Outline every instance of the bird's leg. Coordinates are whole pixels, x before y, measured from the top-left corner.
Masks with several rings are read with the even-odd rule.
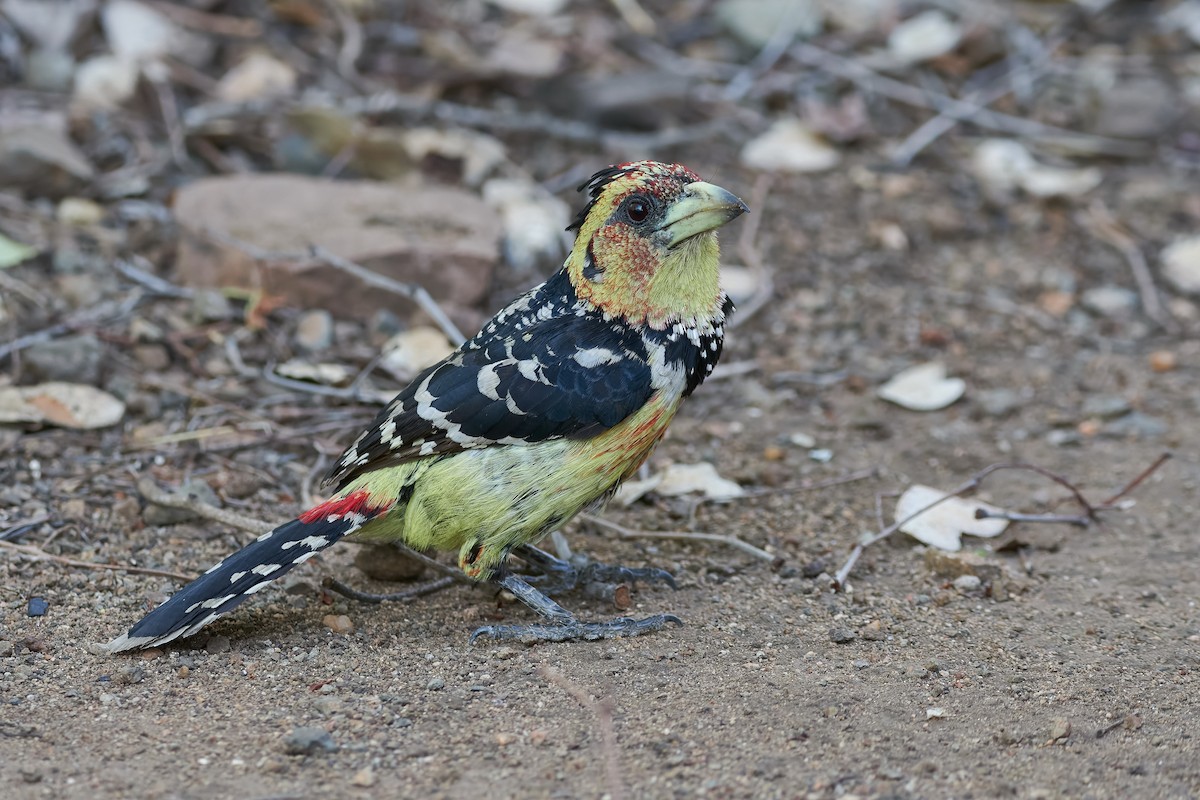
[[[476,629],[469,638],[471,642],[484,635],[497,640],[533,642],[546,641],[591,640],[639,635],[660,630],[668,623],[683,625],[682,621],[674,615],[664,614],[638,619],[623,617],[605,622],[581,622],[571,613],[521,578],[510,573],[492,580],[496,585],[510,592],[546,620],[544,624],[487,626]]]
[[[593,582],[606,583],[631,583],[639,580],[648,583],[664,583],[672,588],[677,588],[674,578],[669,572],[656,568],[632,568],[584,560],[582,567],[560,559],[534,546],[525,544],[518,546],[512,551],[528,564],[542,574],[533,576],[525,576],[529,583],[536,584],[542,593],[548,595],[559,594]]]

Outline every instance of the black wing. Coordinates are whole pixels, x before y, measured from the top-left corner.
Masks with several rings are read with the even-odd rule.
[[[614,320],[607,321],[598,316],[567,314],[542,320],[528,314],[514,324],[488,325],[482,334],[445,360],[422,373],[403,391],[343,455],[325,479],[341,487],[366,471],[426,456],[499,445],[519,445],[565,437],[587,437],[613,427],[644,404],[653,392],[645,342],[640,334]]]

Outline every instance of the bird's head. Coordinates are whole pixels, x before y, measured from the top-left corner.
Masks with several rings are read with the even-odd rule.
[[[569,228],[577,231],[577,237],[566,267],[577,294],[609,314],[661,330],[675,322],[700,323],[719,319],[723,298],[719,285],[719,250],[715,230],[749,209],[739,198],[723,188],[704,182],[684,166],[642,160],[612,167],[597,173],[579,188],[590,193],[590,201]]]

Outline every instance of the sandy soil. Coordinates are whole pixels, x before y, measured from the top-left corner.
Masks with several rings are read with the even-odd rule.
[[[726,362],[757,361],[753,371],[702,386],[651,463],[708,461],[749,488],[771,488],[878,467],[876,478],[811,492],[780,491],[721,505],[652,500],[607,515],[633,528],[731,533],[779,555],[776,568],[720,544],[615,537],[585,524],[568,531],[573,546],[603,560],[664,566],[680,576],[680,589],[638,588],[636,611],[678,613],[687,626],[638,639],[529,647],[466,642],[472,628],[494,620],[524,621],[530,614],[479,589],[460,586],[407,605],[366,606],[338,598],[325,605],[315,587],[326,574],[381,591],[353,567],[351,545],[307,565],[288,591],[270,591],[194,639],[144,655],[110,657],[97,649],[179,584],[165,578],[0,558],[0,785],[8,798],[443,797],[1183,798],[1200,796],[1200,728],[1194,708],[1200,659],[1200,547],[1196,537],[1200,387],[1195,305],[1176,297],[1171,307],[1190,334],[1160,334],[1137,310],[1095,313],[1078,302],[1089,287],[1134,285],[1123,260],[1061,208],[1024,202],[996,210],[948,169],[889,176],[854,163],[823,177],[778,178],[761,207],[760,246],[778,284],[775,299],[729,336]],[[211,524],[142,525],[132,473],[151,473],[168,485],[208,462],[180,450],[161,455],[123,448],[122,430],[93,435],[46,429],[11,441],[0,468],[13,507],[73,519],[62,555],[193,573],[247,537]],[[1098,501],[1146,467],[1166,448],[1177,456],[1134,493],[1137,505],[1089,527],[1018,525],[1003,540],[1023,548],[984,556],[1001,576],[965,592],[929,567],[923,548],[901,535],[868,550],[845,593],[830,592],[829,579],[861,532],[876,529],[875,496],[919,481],[949,489],[991,462],[1028,461],[1067,476]],[[1103,191],[1113,211],[1151,241],[1165,242],[1197,221],[1163,210],[1183,208],[1196,189],[1159,172],[1113,167]],[[313,451],[287,443],[240,451],[200,477],[219,484],[223,472],[284,471],[285,486],[261,486],[243,501],[246,513],[275,520],[294,512]],[[941,412],[909,413],[875,398],[874,387],[906,365],[939,358],[970,386],[965,400]],[[1057,486],[1017,472],[987,483],[986,497],[1024,511],[1070,510]],[[749,197],[754,177],[729,167],[731,153],[669,153]],[[292,755],[298,728],[322,728],[333,748]],[[884,221],[904,231],[908,249],[888,250],[875,234]],[[580,595],[563,601],[591,619],[618,613]],[[806,434],[834,455],[826,464],[813,460],[793,434]],[[321,623],[326,614],[346,614],[355,630],[340,636]],[[1173,353],[1176,369],[1154,372],[1151,352]],[[44,617],[26,613],[34,596],[50,602]]]

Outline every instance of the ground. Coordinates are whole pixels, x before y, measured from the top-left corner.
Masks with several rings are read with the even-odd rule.
[[[716,542],[621,537],[585,521],[566,530],[573,548],[605,561],[668,568],[680,588],[635,587],[633,614],[676,613],[686,624],[639,638],[536,646],[467,641],[480,624],[529,620],[529,612],[480,588],[460,586],[405,604],[363,605],[317,589],[326,574],[370,590],[393,590],[354,568],[355,545],[339,546],[196,637],[144,654],[110,656],[100,648],[178,586],[172,578],[74,566],[0,551],[0,780],[6,798],[600,797],[833,798],[1186,798],[1200,796],[1200,730],[1195,711],[1200,665],[1200,546],[1195,531],[1200,470],[1200,348],[1196,305],[1163,284],[1168,328],[1147,317],[1138,302],[1085,305],[1089,288],[1139,289],[1125,259],[1086,223],[1087,201],[991,200],[962,171],[970,139],[947,141],[905,173],[879,167],[876,153],[850,151],[835,171],[770,179],[739,165],[735,142],[702,142],[648,154],[683,162],[750,201],[759,227],[751,245],[774,276],[772,298],[729,333],[723,362],[739,366],[698,389],[649,465],[706,461],[753,493],[725,504],[651,497],[604,514],[627,528],[732,534],[777,556],[773,565]],[[316,459],[312,443],[345,444],[375,410],[212,374],[194,383],[168,381],[114,429],[10,428],[0,447],[6,526],[48,515],[56,524],[20,541],[68,558],[197,574],[250,536],[212,522],[155,525],[133,487],[144,476],[171,488],[193,477],[217,489],[224,506],[275,522],[300,512]],[[890,523],[893,494],[916,482],[951,490],[991,463],[1025,461],[1065,477],[1099,503],[1168,451],[1174,456],[1128,495],[1134,501],[1088,525],[1017,523],[998,541],[966,540],[993,570],[977,588],[934,568],[925,547],[900,533],[868,548],[840,593],[830,583],[861,534],[879,529],[877,501]],[[1147,256],[1200,223],[1197,186],[1162,162],[1106,161],[1096,199],[1134,232]],[[199,418],[197,408],[240,403],[285,428],[315,415],[341,424],[298,439],[258,429],[253,444],[209,451],[195,441],[145,448],[135,428]],[[874,389],[905,367],[934,359],[968,382],[965,398],[945,409],[916,413],[883,402]],[[1007,472],[985,482],[982,496],[1013,511],[1073,513],[1062,487],[1029,472]],[[604,163],[605,156],[566,146],[547,156],[527,142],[526,164]],[[578,594],[560,599],[584,618],[611,618],[617,610]],[[296,314],[282,314],[252,336],[265,347],[288,336]],[[197,360],[188,364],[172,349],[170,369],[182,374],[225,349],[189,339]],[[744,263],[738,220],[723,235],[728,262]],[[809,491],[800,485],[865,471],[870,477]],[[36,287],[51,274],[36,263],[13,272]],[[117,357],[113,373],[142,375],[138,360]],[[322,621],[346,614],[354,630],[337,634]],[[46,614],[30,615],[31,597],[48,601]],[[221,413],[190,426],[221,425]]]

